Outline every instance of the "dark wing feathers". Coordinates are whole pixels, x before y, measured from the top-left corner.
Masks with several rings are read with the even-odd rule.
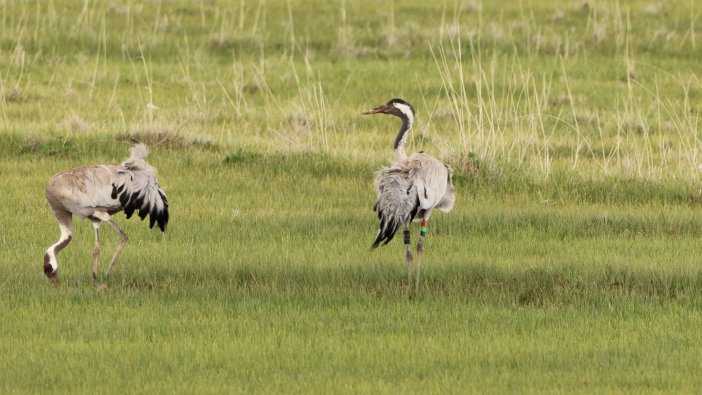
[[[142,221],[149,215],[150,229],[157,223],[160,229],[164,232],[168,221],[168,203],[166,195],[157,182],[155,169],[149,165],[141,158],[130,158],[130,160],[122,164],[124,171],[120,171],[117,176],[118,182],[112,184],[112,197],[118,199],[128,219],[136,212]]]
[[[165,194],[162,190],[159,189],[159,194],[164,204],[165,208],[165,209],[158,213],[157,218],[157,222],[159,227],[162,231],[165,230],[165,227],[169,219],[168,202],[167,198]]]
[[[416,188],[411,181],[409,173],[400,168],[390,168],[382,170],[378,173],[378,178],[377,182],[378,190],[378,198],[374,207],[380,221],[377,235],[372,247],[375,248],[382,243],[386,244],[393,239],[394,235],[401,226],[411,221],[419,210],[419,201]]]

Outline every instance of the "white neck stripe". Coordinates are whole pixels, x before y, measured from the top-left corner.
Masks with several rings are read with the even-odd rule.
[[[411,107],[405,104],[399,103],[393,103],[393,106],[403,113],[408,120],[410,125],[412,124],[414,119],[414,115],[412,110]]]

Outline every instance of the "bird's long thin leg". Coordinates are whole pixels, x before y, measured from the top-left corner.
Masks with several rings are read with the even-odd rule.
[[[58,264],[56,259],[56,255],[69,244],[72,238],[73,231],[72,218],[71,213],[65,210],[57,209],[52,207],[60,228],[61,234],[59,240],[47,249],[44,258],[44,264],[43,269],[45,274],[49,279],[53,285],[57,285],[58,279],[57,270],[58,272]]]
[[[416,288],[416,292],[420,291],[419,290],[420,277],[421,259],[424,248],[424,239],[427,232],[428,224],[426,221],[422,221],[420,227],[420,232],[418,241],[417,246],[416,273],[415,284]]]
[[[408,274],[408,290],[411,295],[412,292],[412,274],[413,270],[412,266],[413,260],[410,244],[410,236],[409,223],[405,225],[404,236],[404,243],[406,251],[407,266]]]
[[[97,272],[99,264],[100,258],[99,230],[100,226],[100,221],[93,221],[92,224],[94,228],[95,236],[95,244],[93,254],[93,258],[94,260],[92,272],[93,284],[96,285],[97,281]]]
[[[118,246],[115,252],[105,273],[104,280],[106,283],[110,275],[113,267],[122,250],[125,246],[128,240],[128,237],[124,231],[115,223],[111,219],[106,222],[111,225],[114,230],[118,233],[120,237],[120,241]]]

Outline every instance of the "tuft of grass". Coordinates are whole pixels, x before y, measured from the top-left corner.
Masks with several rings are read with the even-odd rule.
[[[244,150],[240,148],[234,152],[229,154],[224,158],[223,163],[226,165],[234,165],[242,163],[251,163],[260,160],[262,156],[260,153],[249,151]]]
[[[194,148],[208,150],[218,150],[217,144],[205,139],[197,138],[189,138],[171,130],[152,127],[148,127],[143,129],[132,132],[117,135],[116,139],[119,141],[138,141],[150,146],[162,147],[168,149],[182,150]]]

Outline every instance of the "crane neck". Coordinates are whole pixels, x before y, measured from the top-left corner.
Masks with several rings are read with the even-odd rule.
[[[44,259],[44,271],[47,276],[51,274],[56,272],[57,268],[57,261],[56,256],[58,252],[59,252],[68,245],[72,238],[73,237],[69,234],[66,235],[62,233],[60,240],[55,243],[48,248],[45,254]]]
[[[402,160],[407,159],[406,149],[405,148],[408,137],[413,124],[413,117],[411,114],[409,117],[403,114],[401,117],[402,123],[401,127],[395,140],[394,146],[393,159],[395,163]]]

